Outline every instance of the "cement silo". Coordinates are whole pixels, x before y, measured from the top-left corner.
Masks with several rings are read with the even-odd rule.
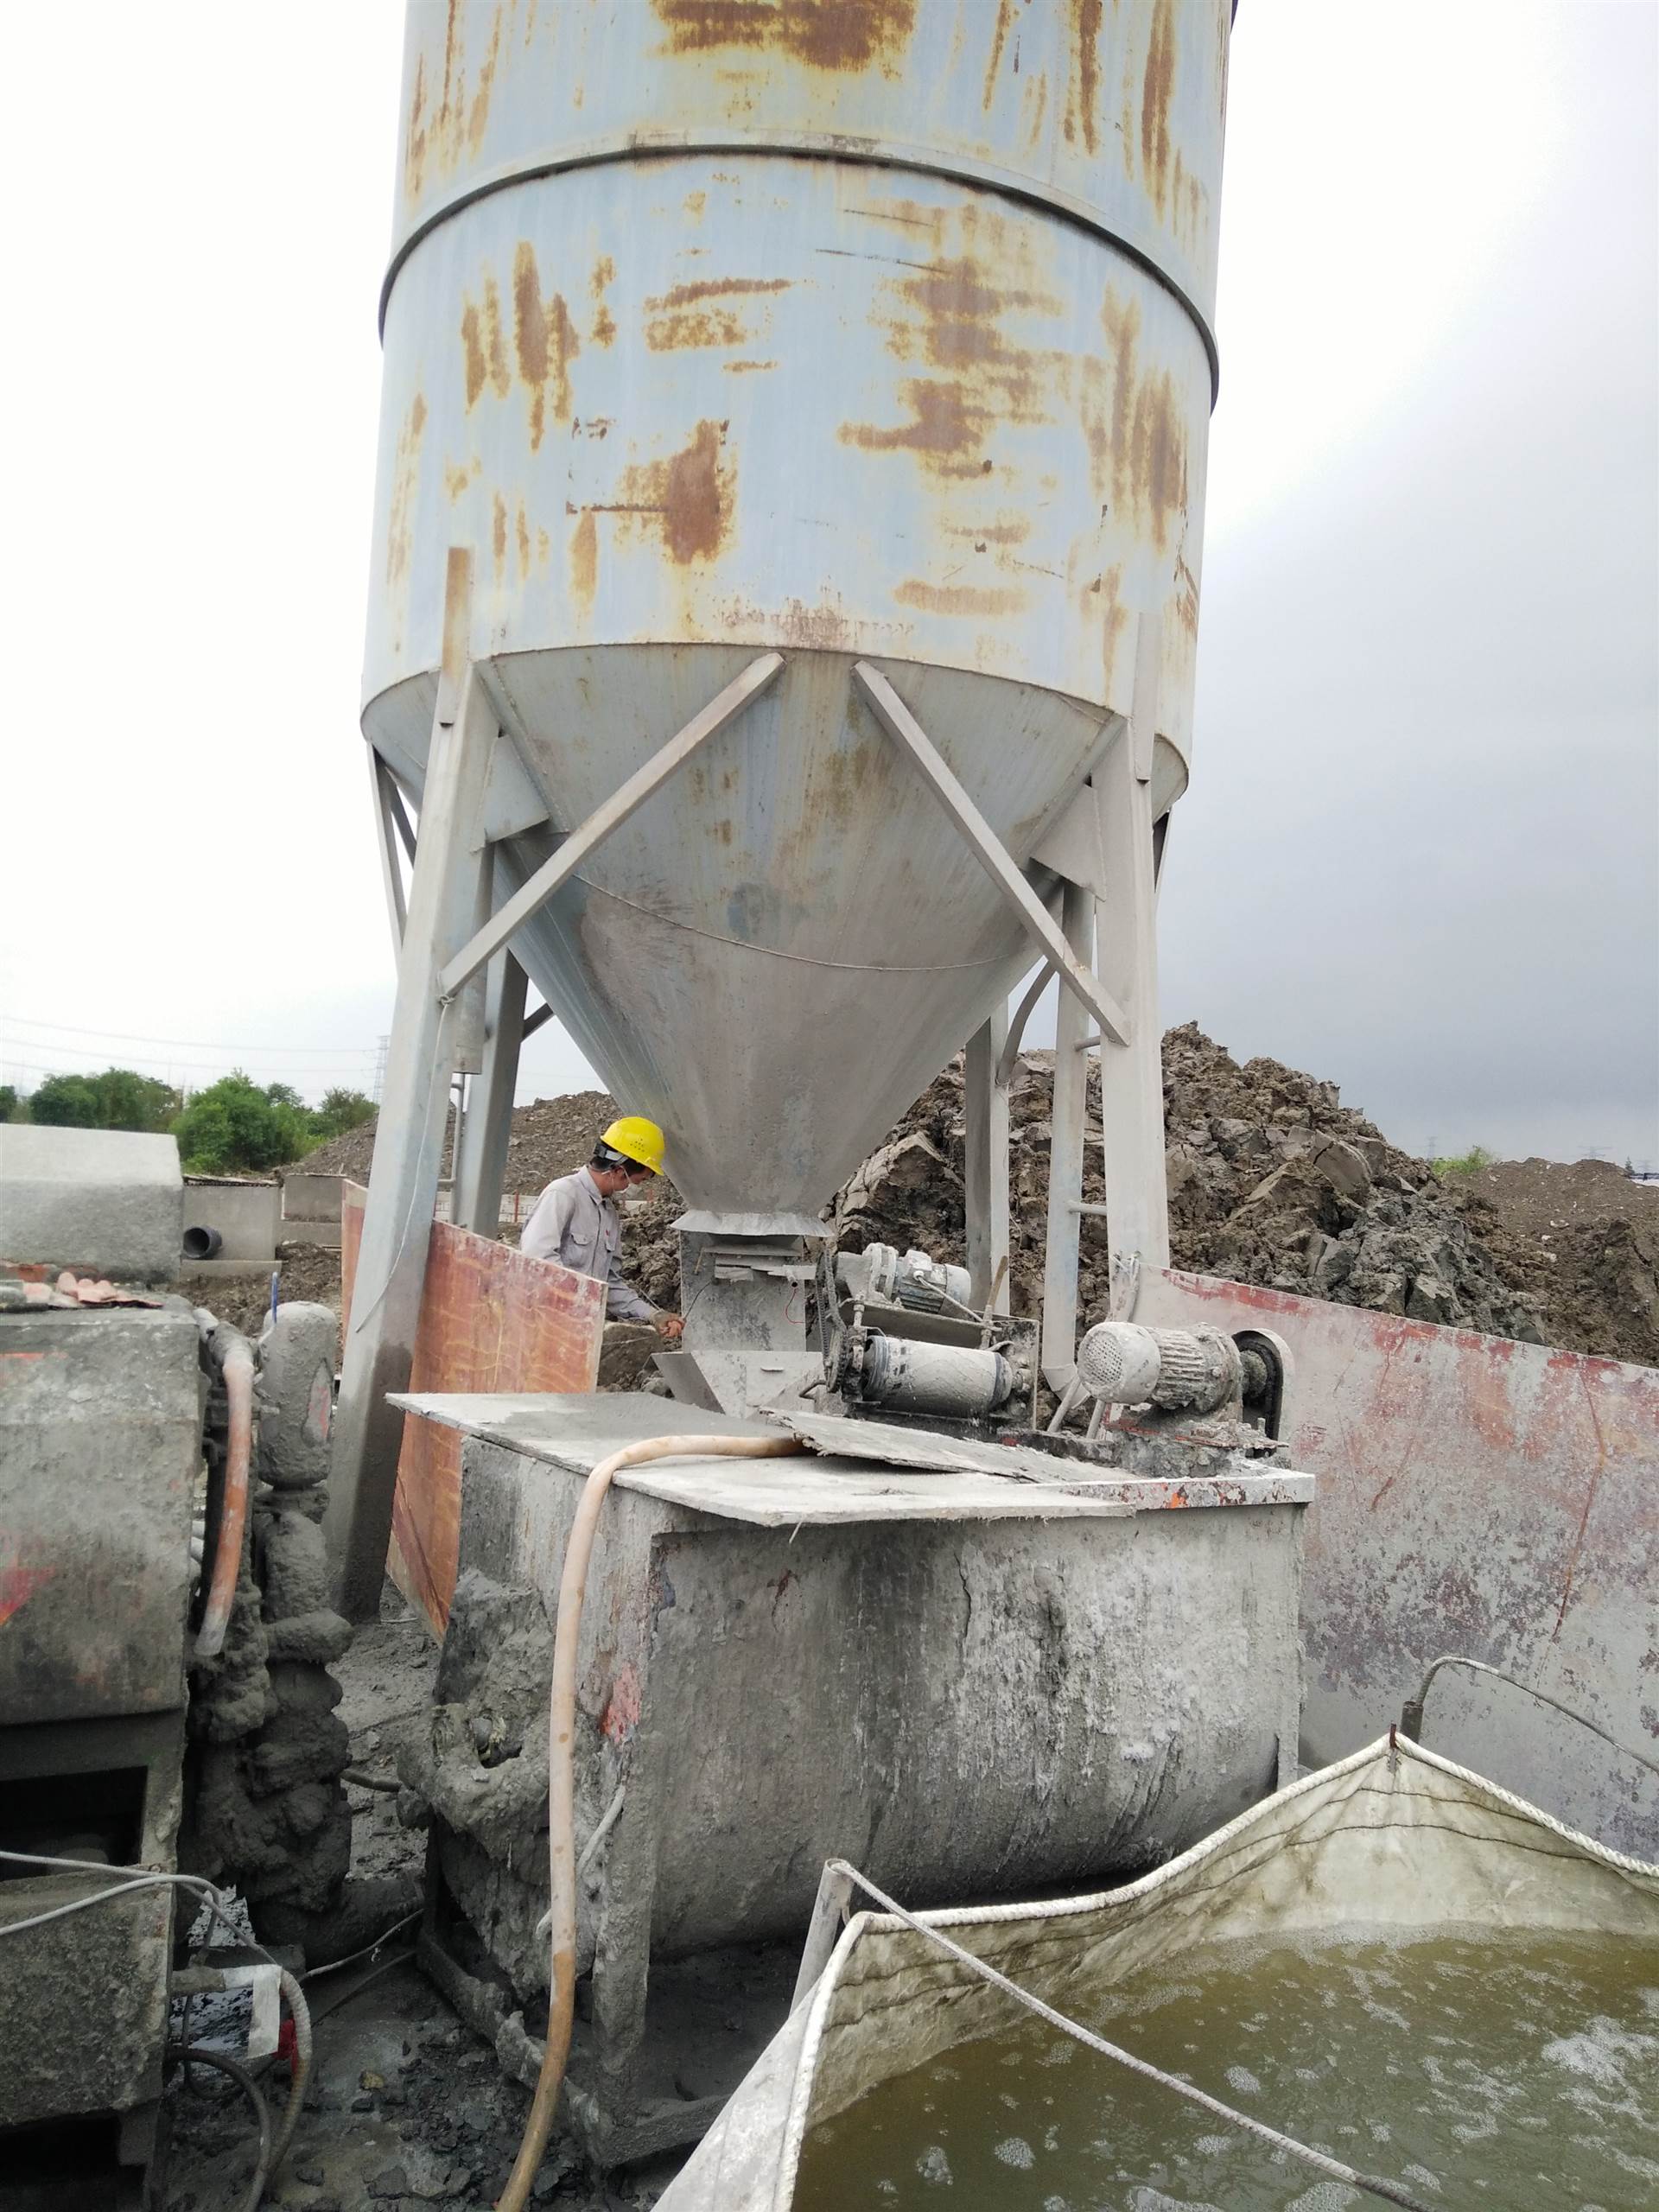
[[[1165,820],[1187,779],[1229,9],[1224,0],[640,0],[410,8],[396,239],[383,301],[385,371],[364,718],[388,855],[419,805],[411,883],[387,869],[400,951],[397,1003],[346,1355],[329,1521],[351,1611],[376,1606],[403,1412],[459,1435],[446,1697],[506,1639],[524,1662],[476,1684],[478,1728],[437,1727],[404,1777],[429,1808],[428,1966],[550,2113],[579,1974],[592,1998],[571,2061],[569,2108],[596,2156],[632,2158],[706,2126],[733,2063],[692,2064],[674,1981],[731,1947],[798,1941],[825,1859],[851,1850],[910,1899],[998,1893],[1152,1862],[1275,1786],[1294,1752],[1300,1520],[1311,1485],[1277,1465],[1285,1370],[1270,1332],[1128,1329],[1137,1269],[1166,1258],[1152,906]],[[678,1192],[683,1339],[657,1364],[673,1395],[404,1390],[451,1071],[473,1067],[456,1169],[456,1219],[493,1230],[527,972],[626,1109],[661,1122]],[[965,1046],[967,1270],[882,1245],[836,1251],[824,1204],[955,1051]],[[1007,1080],[1033,969],[1061,976],[1043,1325],[1007,1307]],[[1075,1343],[1087,1043],[1097,1027],[1115,1292],[1082,1357]],[[482,1738],[550,1743],[550,1815],[473,1757]],[[1092,1392],[1087,1435],[1038,1429],[1039,1369],[1066,1411]],[[1131,1366],[1147,1400],[1133,1430],[1109,1414]],[[575,1834],[599,1856],[576,1896]],[[552,1638],[553,1718],[536,1713]]]
[[[510,948],[618,1099],[667,1128],[670,1170],[696,1235],[781,1241],[810,1236],[823,1202],[966,1039],[994,1062],[1007,993],[1038,957],[1063,970],[1062,1053],[1094,1022],[1109,1044],[1106,1112],[1115,1240],[1158,1262],[1164,1226],[1150,913],[1161,823],[1187,780],[1207,426],[1217,378],[1211,316],[1230,12],[1228,0],[1173,0],[1104,10],[1089,0],[568,0],[414,1],[409,14],[394,245],[381,302],[385,361],[363,717],[384,804],[427,799],[451,547],[471,549],[473,584],[450,646],[490,727],[483,882],[451,889],[435,969],[442,1002],[507,939],[486,918],[521,887]],[[388,1281],[406,1243],[416,1157],[435,1158],[430,1070],[466,1052],[427,1024],[393,1046],[387,1098],[408,1122],[401,1169],[385,1135],[376,1174],[397,1189],[365,1232],[368,1282]],[[1056,1172],[1081,1157],[1082,1093],[1056,1107]],[[698,741],[697,716],[747,670],[753,694]],[[1058,1295],[1045,1367],[1067,1372],[1075,1315]],[[1050,1240],[1056,1283],[1076,1256],[1076,1206]],[[639,776],[651,795],[617,824],[605,810]],[[702,1306],[687,1342],[720,1340],[719,1300]],[[664,775],[660,750],[691,724],[692,740]]]

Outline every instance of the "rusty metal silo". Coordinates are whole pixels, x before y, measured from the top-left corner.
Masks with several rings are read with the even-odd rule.
[[[883,674],[1039,897],[1055,887],[1040,862],[1131,705],[1140,657],[1150,815],[1161,817],[1186,782],[1207,427],[1215,377],[1212,312],[1229,0],[1102,8],[1098,0],[415,0],[409,15],[395,245],[384,295],[385,382],[364,709],[365,734],[410,792],[422,790],[442,643],[446,548],[475,549],[471,648],[503,726],[486,821],[507,880],[518,880],[760,652],[785,656],[778,680],[612,836],[515,938],[512,948],[616,1096],[666,1126],[676,1185],[706,1216],[810,1216],[1032,963],[1033,946],[1016,914],[853,679],[861,658]]]

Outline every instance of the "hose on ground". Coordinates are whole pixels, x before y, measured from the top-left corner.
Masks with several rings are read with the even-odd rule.
[[[263,2198],[272,2164],[272,2130],[269,2108],[260,2090],[245,2068],[224,2053],[202,2045],[168,2044],[166,2048],[167,2057],[182,2063],[200,2063],[224,2073],[236,2083],[252,2107],[258,2126],[258,2142],[254,2172],[249,2188],[243,2199],[240,2212],[257,2212]]]
[[[587,1581],[599,1516],[613,1477],[627,1467],[665,1458],[760,1458],[801,1453],[807,1448],[792,1435],[755,1437],[679,1434],[658,1437],[624,1447],[597,1464],[587,1478],[567,1542],[559,1592],[549,1717],[550,1770],[550,1897],[551,1966],[550,2012],[543,2058],[520,2150],[495,2212],[523,2212],[550,2137],[571,2042],[576,1967],[576,1876],[575,1840],[575,1736],[578,1645]]]
[[[254,1363],[251,1348],[243,1336],[220,1325],[211,1340],[211,1356],[221,1368],[228,1407],[227,1455],[223,1497],[207,1601],[193,1656],[199,1662],[218,1657],[223,1649],[238,1578],[248,1516],[252,1432]]]
[[[268,2175],[274,2176],[286,2155],[299,2120],[311,2069],[314,2044],[311,2014],[298,1980],[286,1968],[278,1969],[283,2000],[287,2004],[295,2031],[295,2051],[289,2094],[269,2162]]]

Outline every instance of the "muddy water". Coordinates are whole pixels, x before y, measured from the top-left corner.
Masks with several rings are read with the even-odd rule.
[[[1652,2212],[1659,2204],[1659,1952],[1587,1938],[1535,1937],[1185,1955],[1175,1971],[1140,1976],[1077,2016],[1124,2048],[1363,2171],[1394,2180],[1432,2205],[1508,2212]],[[884,2085],[807,2138],[795,2201],[799,2212],[1334,2212],[1380,2202],[1330,2181],[1025,2015],[1006,2035],[960,2048]]]

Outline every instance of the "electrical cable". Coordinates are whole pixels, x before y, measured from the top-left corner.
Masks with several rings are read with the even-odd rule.
[[[254,2109],[258,2126],[258,2143],[254,2171],[250,2186],[242,2201],[240,2212],[258,2212],[272,2164],[272,2126],[269,2107],[257,2085],[241,2065],[224,2053],[205,2046],[168,2044],[165,2048],[166,2056],[186,2064],[196,2061],[227,2075],[240,2088]]]
[[[286,1055],[333,1056],[340,1063],[377,1057],[371,1048],[293,1047],[205,1040],[182,1040],[132,1033],[113,1032],[80,1025],[63,1025],[1,1012],[0,1021],[20,1027],[45,1029],[57,1033],[92,1036],[124,1042],[168,1045],[215,1052],[244,1050],[251,1052],[276,1052]]]
[[[1421,1741],[1426,1700],[1438,1671],[1448,1666],[1459,1667],[1493,1677],[1519,1689],[1541,1703],[1575,1720],[1622,1754],[1659,1774],[1659,1761],[1624,1743],[1586,1715],[1510,1673],[1462,1655],[1446,1654],[1436,1658],[1427,1669],[1415,1698],[1407,1702],[1399,1726],[1401,1732],[1414,1741]]]
[[[28,1917],[0,1923],[0,1937],[18,1934],[144,1889],[171,1887],[189,1892],[218,1914],[222,1914],[223,1898],[204,1878],[146,1869],[123,1869],[96,1862],[73,1860],[0,1850],[0,1860],[55,1869],[130,1876],[110,1888],[89,1893]]]
[[[313,2022],[322,2019],[350,2001],[382,1976],[400,1967],[414,1962],[417,1955],[416,1948],[411,1946],[399,1950],[388,1958],[369,1967],[342,1989],[330,1993],[311,2010]]]
[[[1090,2049],[1307,2164],[1332,2178],[1413,2212],[1430,2212],[1432,2209],[1391,2182],[1367,2175],[1225,2104],[1190,2083],[1115,2045],[1053,2008],[935,1928],[912,1915],[845,1860],[829,1860],[826,1871],[840,1874],[858,1885],[890,1914],[1039,2017]]]
[[[308,1983],[340,1970],[360,1959],[372,1956],[396,1934],[422,1918],[424,1908],[417,1908],[394,1922],[372,1942],[341,1958],[310,1970],[301,1980]]]

